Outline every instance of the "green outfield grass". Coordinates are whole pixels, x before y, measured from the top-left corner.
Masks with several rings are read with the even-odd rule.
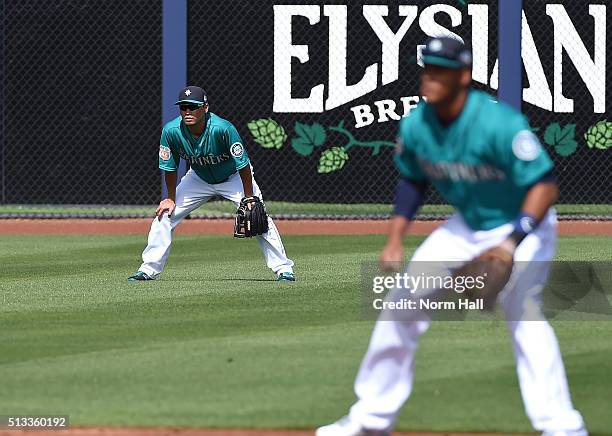
[[[352,383],[374,322],[360,318],[360,275],[362,262],[376,260],[383,236],[320,237],[284,237],[287,252],[296,262],[297,283],[276,283],[264,264],[256,241],[221,237],[178,235],[165,273],[155,282],[127,283],[126,277],[137,268],[146,236],[96,237],[0,237],[0,414],[69,414],[74,425],[307,428],[330,422],[345,414],[353,400]],[[523,413],[508,336],[503,322],[471,322],[435,322],[419,347],[414,395],[403,409],[398,427],[405,430],[530,432],[530,426]],[[594,434],[612,434],[612,417],[609,412],[612,387],[612,321],[553,322],[559,336],[574,400]],[[565,237],[560,240],[559,259],[610,260],[612,237]],[[410,237],[409,252],[422,238]]]
[[[32,215],[83,216],[137,216],[148,217],[155,213],[155,205],[126,206],[82,205],[16,205],[0,205],[0,217]],[[267,201],[266,206],[271,215],[291,215],[336,216],[348,215],[353,216],[383,216],[388,215],[392,212],[393,206],[389,204],[338,204],[316,203],[295,203],[275,201]],[[562,215],[612,216],[612,204],[562,204],[556,206],[558,213]],[[235,212],[235,207],[230,201],[211,201],[192,213],[193,217],[218,216],[226,216],[231,217]],[[444,216],[453,212],[453,208],[448,205],[424,205],[420,210],[419,214],[428,216],[435,215]]]

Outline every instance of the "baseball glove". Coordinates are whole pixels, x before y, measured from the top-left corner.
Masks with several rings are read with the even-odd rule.
[[[268,217],[266,212],[264,203],[256,196],[242,198],[235,216],[235,221],[234,236],[238,238],[245,238],[257,236],[267,232],[268,230]]]
[[[498,295],[505,287],[510,277],[513,266],[513,254],[506,249],[500,246],[496,246],[486,251],[472,260],[468,262],[454,272],[454,277],[472,277],[476,283],[483,283],[483,287],[473,287],[466,290],[465,294],[472,300],[481,298],[483,301],[483,306],[485,310],[490,311],[494,309],[495,303]]]

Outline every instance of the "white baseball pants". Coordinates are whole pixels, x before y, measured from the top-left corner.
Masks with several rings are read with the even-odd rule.
[[[153,277],[161,273],[169,255],[172,239],[172,233],[175,227],[190,213],[202,205],[215,195],[219,195],[231,201],[238,206],[244,196],[242,182],[238,171],[223,183],[215,184],[210,184],[201,179],[191,168],[181,180],[177,187],[176,198],[176,207],[171,217],[164,213],[161,221],[156,218],[153,220],[148,238],[148,244],[142,254],[143,262],[139,270]],[[272,219],[268,217],[269,229],[267,233],[256,237],[263,253],[267,266],[277,275],[286,272],[292,272],[294,263],[286,256],[284,247],[279,233]],[[253,177],[253,194],[261,199],[261,192]]]
[[[549,267],[547,262],[553,258],[556,248],[556,216],[552,209],[535,231],[526,237],[517,249],[514,259],[522,262],[523,271],[515,271],[511,280],[498,299],[505,313],[511,336],[521,392],[526,412],[534,428],[541,431],[560,431],[581,430],[584,425],[582,417],[572,406],[561,355],[554,331],[541,313],[541,292],[546,281]],[[350,409],[350,419],[369,429],[387,430],[393,427],[400,408],[410,395],[413,384],[415,354],[420,336],[427,330],[432,320],[422,311],[413,310],[400,320],[386,320],[384,311],[376,323],[367,352],[361,364],[355,383],[355,391],[359,400]],[[512,230],[512,224],[507,224],[488,231],[472,231],[459,216],[455,215],[426,239],[415,252],[408,267],[408,272],[414,275],[414,262],[467,261],[504,240]],[[386,300],[407,297],[391,290]],[[430,290],[432,296],[441,291]]]

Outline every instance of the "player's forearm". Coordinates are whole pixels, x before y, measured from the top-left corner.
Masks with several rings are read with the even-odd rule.
[[[387,243],[394,245],[403,243],[403,239],[408,227],[410,221],[405,217],[401,215],[394,215],[390,222],[390,226],[389,230]]]
[[[171,199],[172,201],[176,201],[176,192],[177,178],[177,174],[176,172],[164,171],[166,185],[168,196],[167,194],[167,198]]]
[[[388,244],[401,244],[402,242],[410,221],[414,216],[421,205],[423,201],[423,194],[426,188],[425,183],[417,183],[411,180],[402,177],[398,182],[396,190],[394,214],[390,224],[388,239]]]
[[[244,196],[249,197],[253,196],[252,174],[251,169],[250,164],[238,171],[242,181]]]
[[[544,217],[551,206],[557,201],[559,193],[557,183],[553,180],[545,180],[537,183],[531,187],[528,191],[521,210],[520,214],[514,222],[514,229],[507,239],[501,246],[511,253],[513,253],[517,246],[526,238],[528,234],[535,230],[539,223]]]
[[[521,210],[522,213],[533,217],[538,222],[542,220],[550,207],[554,205],[558,198],[559,194],[557,183],[553,181],[542,181],[531,187],[528,191]]]

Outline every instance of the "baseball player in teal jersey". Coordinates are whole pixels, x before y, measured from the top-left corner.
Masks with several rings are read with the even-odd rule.
[[[160,202],[148,238],[148,244],[142,255],[143,262],[139,270],[129,277],[129,281],[153,280],[161,273],[169,255],[173,229],[191,212],[217,194],[233,202],[238,206],[245,197],[261,197],[261,192],[254,178],[249,158],[239,134],[232,124],[209,111],[208,99],[203,89],[195,86],[188,86],[180,91],[178,102],[180,116],[166,124],[162,131],[159,152],[159,168],[164,170],[168,197]],[[268,267],[275,273],[278,281],[294,281],[293,262],[287,257],[278,231],[272,219],[268,217],[268,231],[257,237]],[[177,169],[181,158],[187,160],[192,166],[177,186]]]
[[[403,238],[408,225],[421,203],[425,187],[430,182],[455,209],[456,213],[428,237],[415,251],[407,268],[407,275],[417,276],[427,261],[444,268],[445,262],[467,264],[482,257],[508,262],[511,279],[496,297],[506,317],[511,336],[520,387],[526,412],[534,428],[549,436],[587,436],[582,416],[572,405],[562,360],[555,334],[541,312],[541,294],[556,247],[556,216],[552,207],[559,194],[552,172],[552,162],[522,115],[506,105],[494,102],[489,95],[471,89],[471,52],[458,40],[441,37],[428,40],[423,51],[424,70],[421,76],[421,94],[427,99],[400,123],[395,162],[401,176],[396,195],[396,205],[387,242],[380,259],[382,268],[389,269],[403,261]],[[318,429],[317,436],[344,436],[389,435],[401,407],[410,395],[413,383],[414,360],[419,338],[431,324],[430,313],[418,309],[405,311],[399,316],[383,310],[375,326],[369,346],[355,381],[357,399],[346,418]],[[440,298],[442,289],[418,289],[415,298]],[[387,293],[386,301],[394,302],[407,295],[396,288]]]

